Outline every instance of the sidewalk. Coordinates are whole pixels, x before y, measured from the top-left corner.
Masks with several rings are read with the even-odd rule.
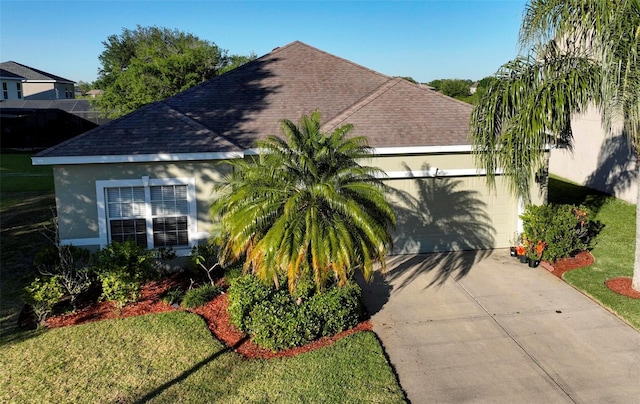
[[[542,268],[531,268],[518,263],[500,249],[481,259],[473,252],[437,255],[395,256],[388,261],[389,271],[384,279],[378,276],[372,284],[364,285],[363,296],[372,316],[373,329],[380,337],[410,401],[414,403],[566,403],[577,402],[640,403],[640,333],[579,292]],[[442,270],[442,265],[451,265],[450,276]]]

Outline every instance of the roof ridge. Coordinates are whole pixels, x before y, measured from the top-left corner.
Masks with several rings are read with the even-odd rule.
[[[243,148],[230,138],[215,131],[201,123],[190,117],[181,111],[169,105],[165,101],[161,101],[157,104],[162,104],[166,110],[170,113],[176,118],[187,124],[199,130],[203,130],[207,132],[212,136],[222,139],[231,145],[239,148]]]
[[[382,84],[374,90],[357,101],[352,105],[348,107],[331,119],[321,126],[323,131],[336,127],[358,111],[366,106],[393,87],[397,85],[403,79],[399,78],[389,78],[389,80]]]
[[[296,44],[300,44],[310,49],[311,49],[335,59],[337,59],[347,63],[351,65],[370,72],[382,77],[390,79],[394,78],[377,71],[352,61],[320,49],[298,40],[295,41],[291,43],[279,48],[274,49],[276,50],[283,49]],[[268,54],[274,53],[272,52]]]

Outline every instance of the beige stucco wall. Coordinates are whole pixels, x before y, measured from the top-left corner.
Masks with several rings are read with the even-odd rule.
[[[23,98],[27,100],[52,100],[56,99],[54,83],[43,83],[23,82]]]
[[[144,176],[148,176],[152,179],[159,178],[195,178],[197,206],[197,233],[207,233],[211,231],[211,223],[208,210],[211,199],[212,184],[220,181],[224,172],[228,170],[228,166],[220,165],[215,162],[196,162],[150,164],[142,163],[114,164],[72,165],[54,166],[54,175],[60,234],[62,240],[90,239],[99,237],[96,186],[96,180],[117,180],[140,179]]]
[[[427,155],[407,155],[377,156],[362,164],[377,166],[397,177],[384,180],[390,187],[390,198],[397,212],[398,224],[394,237],[395,243],[393,253],[405,253],[500,248],[507,247],[513,234],[518,228],[518,216],[522,209],[517,199],[509,194],[503,178],[498,176],[495,190],[488,190],[484,176],[475,174],[472,155],[465,153],[440,154]],[[150,163],[67,165],[53,167],[61,238],[65,240],[84,240],[97,239],[99,235],[96,180],[137,180],[147,175],[151,178],[195,178],[197,206],[197,234],[208,234],[212,228],[209,212],[212,185],[220,180],[230,167],[215,161],[199,161],[176,163]],[[533,195],[535,203],[542,203],[547,199],[534,183]],[[435,167],[439,174],[434,179]]]
[[[583,114],[576,116],[572,121],[572,127],[574,138],[574,150],[560,149],[551,150],[549,169],[551,173],[589,187],[605,192],[632,203],[636,203],[637,195],[637,181],[636,160],[627,138],[620,130],[619,126],[615,127],[610,134],[602,128],[600,114],[595,108],[590,108]]]

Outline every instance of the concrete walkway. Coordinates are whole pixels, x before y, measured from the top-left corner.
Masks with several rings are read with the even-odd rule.
[[[506,251],[498,250],[492,253],[457,253],[390,257],[387,277],[377,276],[373,283],[364,285],[363,296],[372,316],[374,330],[380,337],[410,401],[414,403],[640,403],[640,333],[573,288],[542,268],[530,268],[509,257]]]

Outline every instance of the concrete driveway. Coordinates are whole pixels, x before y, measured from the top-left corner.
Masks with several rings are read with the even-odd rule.
[[[608,403],[640,403],[640,333],[573,288],[542,268],[530,268],[510,257],[505,250],[497,250],[491,253],[481,252],[396,256],[389,258],[389,271],[385,277],[376,276],[373,283],[363,285],[363,296],[372,316],[374,330],[381,339],[411,403]]]

